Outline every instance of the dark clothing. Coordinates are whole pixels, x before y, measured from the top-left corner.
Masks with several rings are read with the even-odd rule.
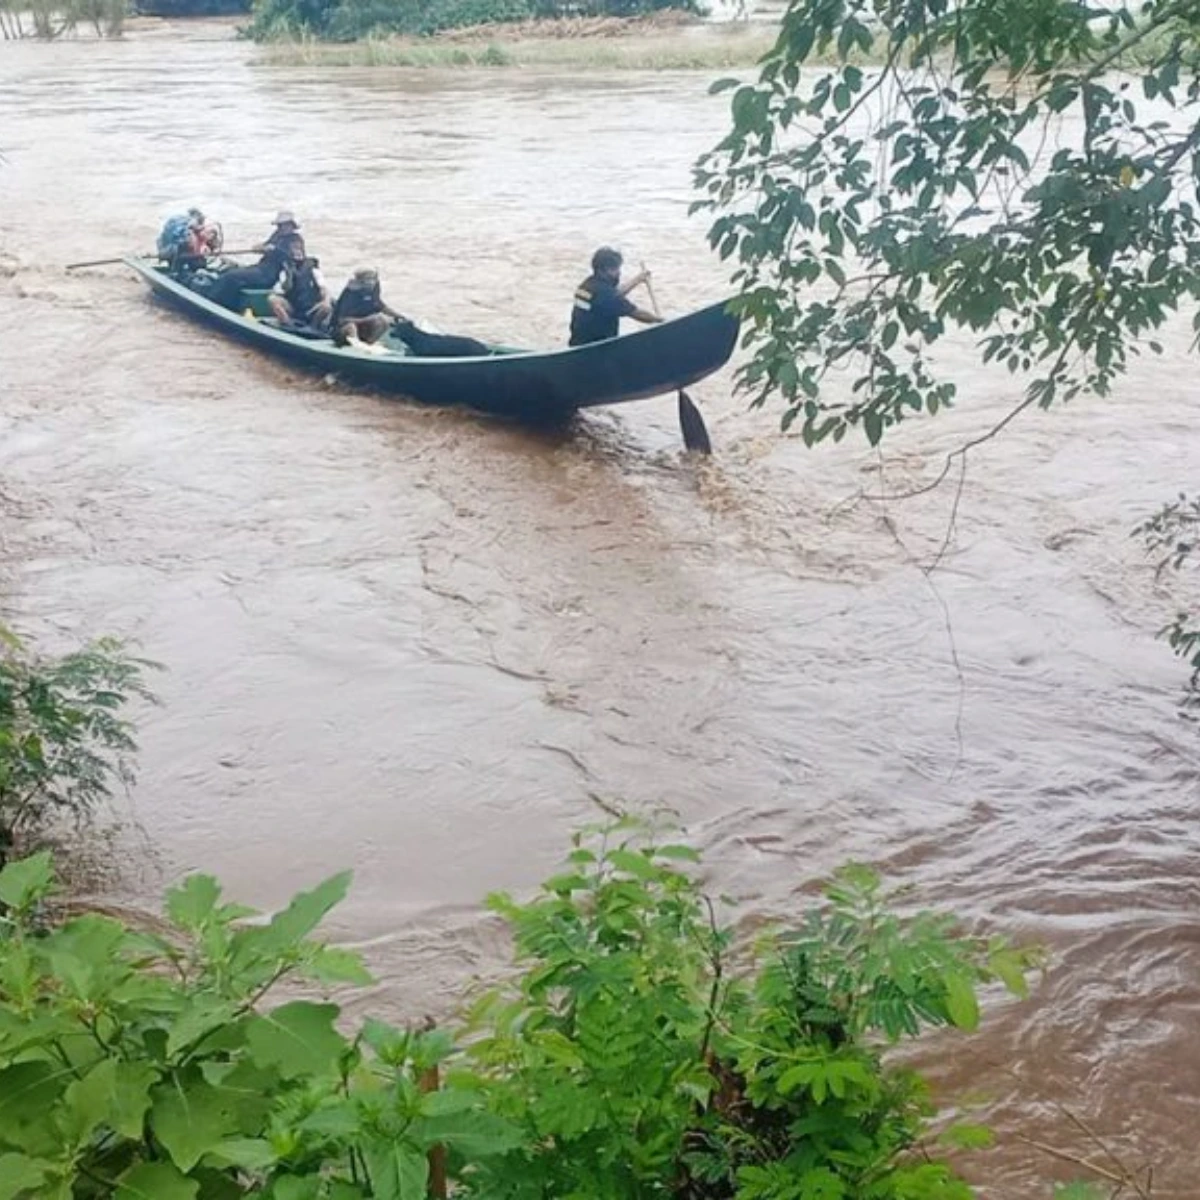
[[[322,299],[322,288],[319,275],[319,260],[307,258],[300,263],[288,261],[283,269],[285,277],[281,293],[297,313],[308,314]]]
[[[399,321],[394,327],[394,331],[417,357],[438,358],[486,356],[491,353],[489,347],[476,339],[464,336],[427,333],[419,329],[410,321]]]
[[[292,239],[301,237],[297,228],[283,229],[276,226],[263,244],[265,252],[286,250],[288,245]]]
[[[578,346],[612,338],[618,336],[620,319],[634,312],[637,306],[620,292],[615,284],[592,275],[576,289],[570,324],[570,346]]]
[[[383,304],[380,287],[377,283],[374,287],[363,287],[351,282],[341,291],[334,308],[333,323],[335,327],[346,321],[361,319],[383,312]]]
[[[266,244],[268,248],[256,264],[223,272],[208,296],[210,300],[235,312],[241,308],[243,290],[268,290],[273,288],[287,260],[285,249],[269,239]]]

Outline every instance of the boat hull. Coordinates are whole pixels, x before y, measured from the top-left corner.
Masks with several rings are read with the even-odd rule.
[[[471,407],[482,411],[530,421],[555,421],[581,408],[630,402],[681,390],[712,374],[728,361],[737,342],[739,323],[723,303],[604,342],[545,352],[505,351],[486,356],[436,359],[373,353],[324,341],[307,339],[220,307],[166,275],[150,260],[129,258],[124,261],[149,284],[155,295],[188,315],[248,344],[302,367],[434,405]]]

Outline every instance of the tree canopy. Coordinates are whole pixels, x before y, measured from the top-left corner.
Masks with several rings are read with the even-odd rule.
[[[732,90],[732,131],[697,165],[698,209],[712,214],[710,241],[732,261],[753,354],[739,376],[756,401],[783,400],[785,428],[797,421],[809,445],[860,427],[872,445],[907,415],[935,412],[957,399],[956,385],[931,362],[931,348],[956,327],[976,334],[981,360],[1027,376],[1019,409],[1109,389],[1134,354],[1163,351],[1153,334],[1186,301],[1200,296],[1200,6],[1193,0],[1160,0],[1095,7],[1076,0],[794,0],[756,81],[721,80],[714,87]],[[828,387],[833,370],[851,380],[849,392]]]

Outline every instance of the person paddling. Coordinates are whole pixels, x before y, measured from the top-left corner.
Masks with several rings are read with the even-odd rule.
[[[259,261],[251,266],[234,268],[222,273],[207,295],[213,302],[234,311],[240,311],[243,290],[268,290],[273,288],[287,264],[292,239],[302,239],[299,225],[293,213],[284,209],[275,216],[273,233],[254,249],[261,254]]]
[[[628,293],[637,287],[650,281],[649,271],[642,271],[621,284],[622,254],[609,247],[602,247],[592,255],[592,274],[580,284],[575,293],[571,316],[569,345],[573,347],[609,339],[618,336],[620,318],[627,317],[644,324],[656,324],[662,321],[661,316],[640,308],[628,298]]]

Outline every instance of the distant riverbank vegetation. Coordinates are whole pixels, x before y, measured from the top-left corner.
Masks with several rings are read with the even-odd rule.
[[[752,68],[772,46],[778,31],[769,27],[729,24],[684,30],[661,19],[640,19],[630,21],[582,19],[557,23],[534,22],[506,25],[501,32],[489,25],[427,37],[375,35],[349,42],[331,42],[308,35],[271,40],[262,48],[260,60],[272,66],[336,66],[426,68],[455,67],[649,71],[668,70],[726,71]]]
[[[32,38],[51,40],[74,33],[81,28],[92,28],[97,36],[116,37],[121,35],[128,10],[127,0],[0,0],[0,38],[6,41]]]
[[[397,35],[423,38],[449,31],[479,26],[516,25],[525,22],[624,20],[669,12],[699,15],[701,7],[697,0],[258,0],[247,33],[256,40],[267,41],[310,38],[338,42]]]

